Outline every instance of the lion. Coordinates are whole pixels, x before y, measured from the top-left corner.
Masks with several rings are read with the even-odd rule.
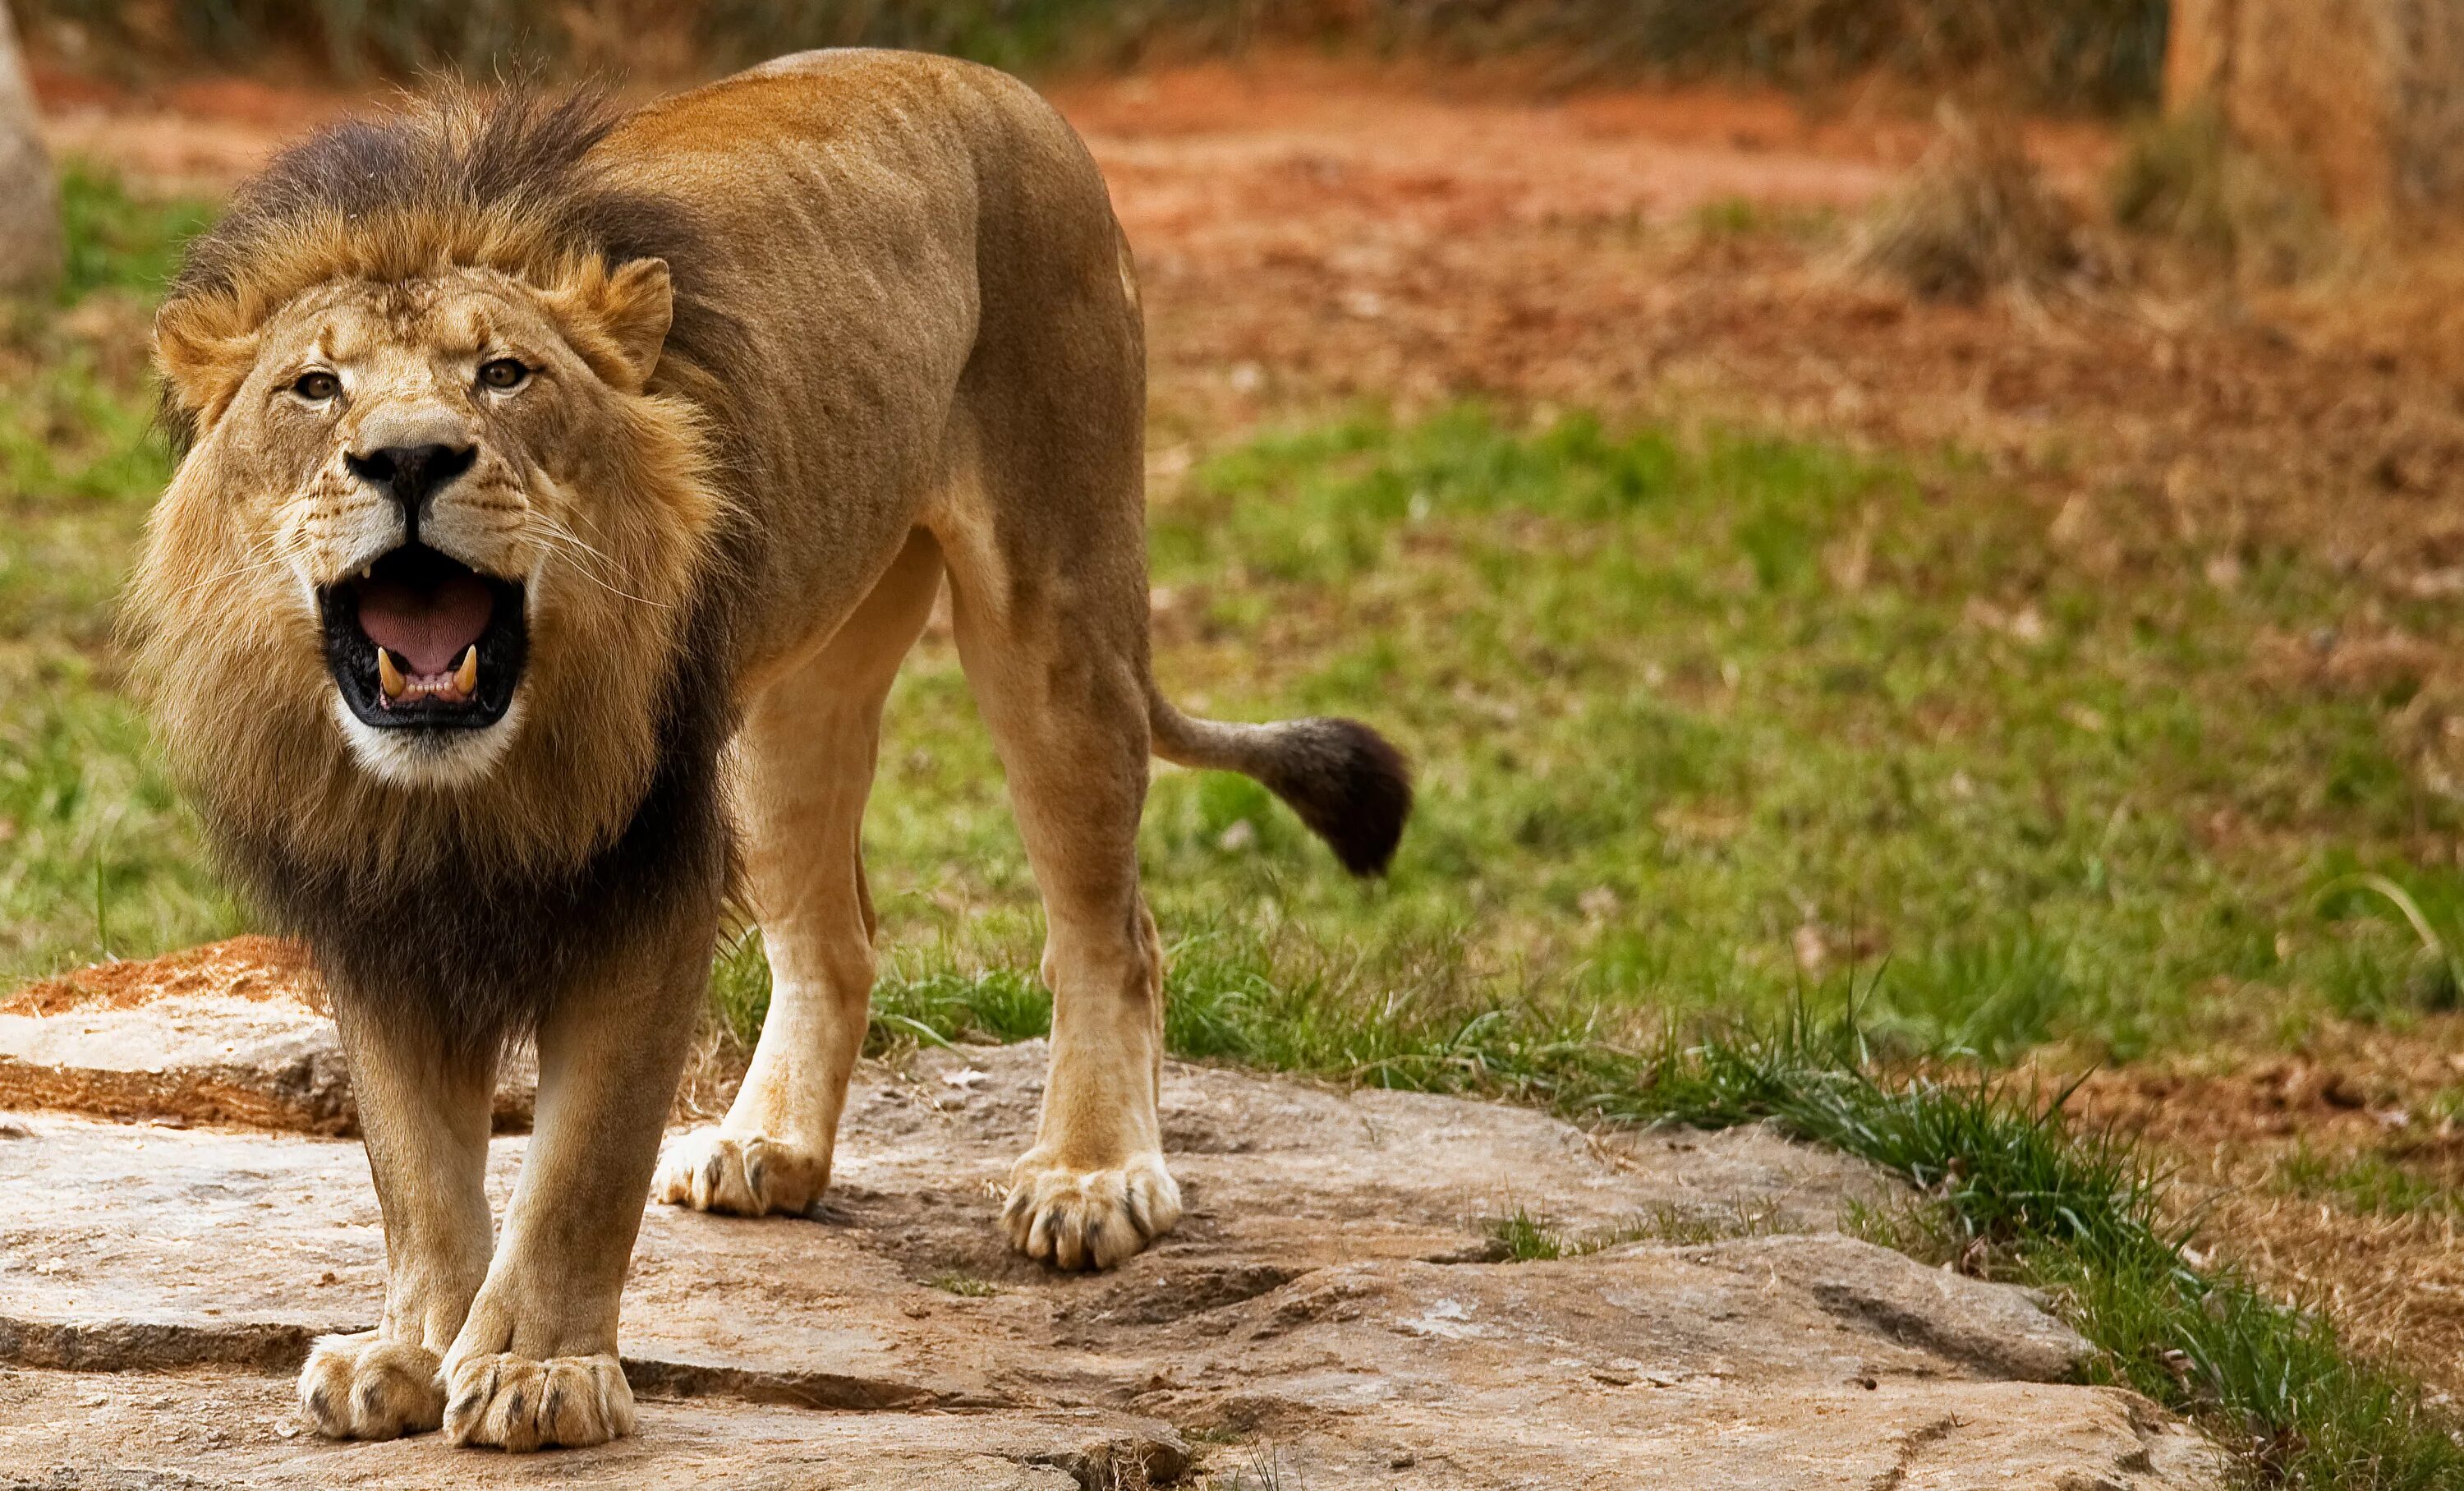
[[[998,1222],[1017,1248],[1062,1269],[1111,1268],[1173,1228],[1182,1209],[1160,1136],[1161,953],[1133,849],[1151,757],[1251,774],[1285,799],[1355,874],[1386,867],[1412,804],[1406,762],[1378,733],[1351,720],[1221,724],[1177,711],[1152,678],[1143,518],[1144,333],[1134,266],[1094,162],[1054,109],[1000,72],[919,55],[850,51],[798,55],[627,113],[596,95],[443,88],[391,115],[325,128],[275,159],[188,252],[155,328],[178,466],[153,515],[126,612],[163,745],[237,886],[311,950],[331,990],[385,1223],[388,1280],[380,1325],[317,1343],[298,1382],[305,1415],[327,1435],[374,1439],[441,1428],[456,1442],[519,1449],[605,1442],[634,1424],[617,1348],[619,1297],[646,1197],[745,1216],[804,1213],[826,1188],[844,1099],[867,1028],[875,923],[858,848],[887,691],[947,583],[959,658],[996,744],[1047,919],[1040,973],[1055,998],[1048,1079],[1036,1135],[1015,1166]],[[758,921],[775,978],[771,1011],[725,1121],[661,1146],[723,916],[738,896]],[[536,1040],[540,1074],[535,1133],[499,1236],[482,1188],[495,1065],[514,1041]]]

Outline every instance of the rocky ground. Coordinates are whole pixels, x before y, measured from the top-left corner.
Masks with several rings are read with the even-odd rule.
[[[315,1335],[372,1324],[383,1298],[381,1228],[341,1076],[310,979],[277,946],[251,942],[26,990],[1,1007],[0,1235],[0,1487],[669,1485],[1093,1488],[1161,1483],[1411,1487],[2181,1488],[2221,1485],[2220,1464],[2203,1442],[2125,1391],[2072,1384],[2088,1347],[2024,1292],[1928,1268],[1839,1230],[1853,1206],[1887,1203],[1892,1184],[1853,1162],[1755,1131],[1595,1136],[1526,1110],[1402,1093],[1340,1091],[1196,1066],[1167,1069],[1166,1131],[1190,1214],[1165,1243],[1109,1277],[1064,1277],[1008,1254],[993,1225],[1003,1165],[1031,1127],[1044,1057],[1040,1043],[925,1052],[860,1073],[833,1192],[809,1219],[745,1220],[651,1208],[627,1290],[623,1352],[644,1412],[637,1438],[523,1461],[419,1439],[335,1445],[302,1431],[288,1380]],[[1574,1256],[1516,1262],[1497,1237],[1500,1217],[1544,1216]],[[509,1191],[525,1140],[497,1139],[494,1186]],[[503,1095],[506,1125],[519,1127],[528,1101],[517,1078]]]

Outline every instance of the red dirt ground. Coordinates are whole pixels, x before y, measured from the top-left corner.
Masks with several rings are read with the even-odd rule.
[[[184,950],[155,959],[99,964],[25,985],[0,998],[0,1015],[51,1015],[81,1008],[126,1008],[175,995],[216,994],[253,1000],[298,1001],[322,1009],[323,993],[303,947],[275,938],[249,935]]]
[[[1708,90],[1584,93],[1544,102],[1495,91],[1474,96],[1471,78],[1372,72],[1309,58],[1278,57],[1259,64],[1211,64],[1060,85],[1048,90],[1083,132],[1111,148],[1107,166],[1148,164],[1147,177],[1204,189],[1217,171],[1319,159],[1357,167],[1404,196],[1448,200],[1475,182],[1485,195],[1549,213],[1681,209],[1718,199],[1854,206],[1924,148],[1924,122],[1901,117],[1812,116],[1777,93]],[[194,80],[137,91],[57,70],[39,70],[35,81],[55,147],[147,179],[228,185],[287,137],[385,93],[284,88],[242,78]],[[2092,129],[2045,130],[2039,145],[2075,164],[2095,162],[2104,143]]]

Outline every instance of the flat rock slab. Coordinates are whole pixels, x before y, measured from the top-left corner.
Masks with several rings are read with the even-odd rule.
[[[759,1453],[705,1466],[706,1483],[762,1484],[754,1464],[833,1466],[780,1484],[1041,1485],[1062,1429],[1100,1445],[1160,1445],[1161,1422],[1216,1441],[1224,1472],[1265,1446],[1309,1485],[1403,1486],[2185,1487],[2221,1483],[2211,1453],[2125,1392],[2068,1385],[2087,1347],[2023,1292],[1942,1273],[1836,1232],[1846,1204],[1893,1194],[1867,1168],[1753,1130],[1598,1137],[1526,1110],[1412,1094],[1335,1091],[1206,1068],[1167,1067],[1164,1126],[1189,1211],[1179,1231],[1111,1276],[1063,1277],[1008,1254],[995,1228],[999,1183],[1031,1129],[1045,1051],[1030,1044],[927,1054],[896,1069],[867,1067],[851,1099],[834,1191],[811,1219],[739,1220],[652,1207],[637,1246],[623,1331],[628,1371],[647,1405],[639,1439],[552,1462],[611,1484],[664,1484],[661,1454]],[[116,1435],[55,1443],[0,1435],[0,1472],[178,1472],[205,1484],[348,1484],[366,1470],[432,1485],[513,1483],[533,1471],[435,1442],[335,1447],[296,1433],[281,1381],[231,1372],[287,1369],[316,1333],[372,1324],[381,1306],[381,1228],[357,1145],[295,1135],[134,1127],[33,1113],[7,1119],[0,1153],[0,1360],[29,1403],[121,1416]],[[1593,1251],[1551,1262],[1498,1262],[1490,1220],[1517,1208]],[[224,1430],[229,1443],[142,1452],[146,1393],[168,1421]],[[498,1139],[491,1183],[501,1202],[525,1141]]]
[[[1151,1464],[1165,1474],[1187,1459],[1186,1447],[1171,1428],[1124,1415],[1089,1413],[827,1413],[738,1402],[641,1401],[637,1435],[595,1450],[520,1457],[451,1449],[433,1435],[378,1444],[337,1444],[302,1432],[292,1413],[290,1383],[269,1376],[206,1372],[94,1377],[0,1369],[0,1491],[202,1491],[206,1488],[325,1491],[348,1487],[418,1487],[425,1491],[576,1485],[674,1491],[1078,1491]]]
[[[0,1108],[72,1111],[114,1119],[240,1124],[328,1135],[355,1134],[358,1120],[341,1052],[321,987],[301,947],[271,938],[244,937],[146,961],[99,965],[27,986],[0,1001]],[[495,1105],[499,1128],[527,1127],[536,1085],[536,1065],[524,1053],[508,1062]]]

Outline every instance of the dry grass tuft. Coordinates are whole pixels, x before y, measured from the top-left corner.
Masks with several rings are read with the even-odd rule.
[[[1972,115],[1946,99],[1938,113],[1941,135],[1900,190],[1881,201],[1859,225],[1850,250],[1854,266],[1893,278],[1925,300],[1974,301],[1997,287],[2035,292],[2086,266],[2077,214],[2047,188],[2038,169],[2026,153],[2014,122],[2004,117]]]
[[[2114,1124],[2141,1138],[2167,1170],[2167,1213],[2195,1228],[2198,1247],[2236,1266],[2269,1294],[2326,1308],[2353,1346],[2414,1370],[2439,1394],[2464,1393],[2464,1017],[2426,1016],[2400,1032],[2343,1022],[2320,1027],[2298,1057],[2210,1054],[2193,1068],[2168,1070],[2161,1063],[2091,1074],[2070,1104],[2083,1124]]]

